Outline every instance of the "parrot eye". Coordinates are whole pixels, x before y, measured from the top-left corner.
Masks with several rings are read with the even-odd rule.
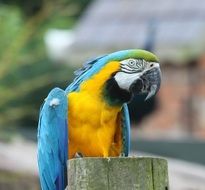
[[[136,60],[132,59],[130,59],[128,63],[130,66],[134,66],[136,64]]]

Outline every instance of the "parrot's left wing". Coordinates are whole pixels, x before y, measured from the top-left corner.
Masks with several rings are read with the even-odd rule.
[[[122,110],[122,132],[123,142],[122,140],[123,146],[122,153],[124,156],[128,156],[130,149],[130,120],[128,108],[127,104],[124,104]]]
[[[67,109],[68,105],[66,96],[65,91],[58,88],[54,88],[49,94],[45,101],[40,113],[38,131],[38,157],[39,173],[42,190],[64,190],[67,184],[66,169],[66,162],[68,158],[68,146],[67,113]]]

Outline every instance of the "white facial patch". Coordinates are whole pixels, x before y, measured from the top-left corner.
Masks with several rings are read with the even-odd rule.
[[[143,73],[132,73],[132,74],[130,73],[118,72],[114,77],[116,81],[121,89],[124,89],[129,91],[129,89],[132,83],[138,79],[142,74]]]
[[[121,71],[118,72],[114,77],[116,81],[121,89],[124,89],[129,91],[130,86],[146,72],[154,68],[159,68],[159,63],[153,62],[148,62],[142,59],[130,59],[132,58],[121,61]]]

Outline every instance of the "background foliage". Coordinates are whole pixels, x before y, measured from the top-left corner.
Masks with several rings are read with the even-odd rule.
[[[76,21],[83,11],[82,11],[89,2],[89,0],[63,0],[57,1],[51,0],[47,1],[39,0],[34,1],[22,0],[0,0],[0,32],[1,36],[0,51],[0,128],[8,127],[12,125],[18,126],[36,126],[40,104],[52,87],[57,86],[65,89],[66,86],[73,77],[72,73],[74,69],[65,64],[53,63],[47,56],[43,39],[45,33],[49,28],[68,29],[73,27]]]

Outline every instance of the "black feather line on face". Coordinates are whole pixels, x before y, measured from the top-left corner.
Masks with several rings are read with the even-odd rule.
[[[122,104],[130,101],[132,97],[132,94],[126,90],[120,88],[115,79],[113,78],[115,77],[112,77],[106,81],[103,91],[103,97],[108,104],[112,106],[118,106],[122,105]],[[113,76],[116,74],[114,73],[111,75]]]

